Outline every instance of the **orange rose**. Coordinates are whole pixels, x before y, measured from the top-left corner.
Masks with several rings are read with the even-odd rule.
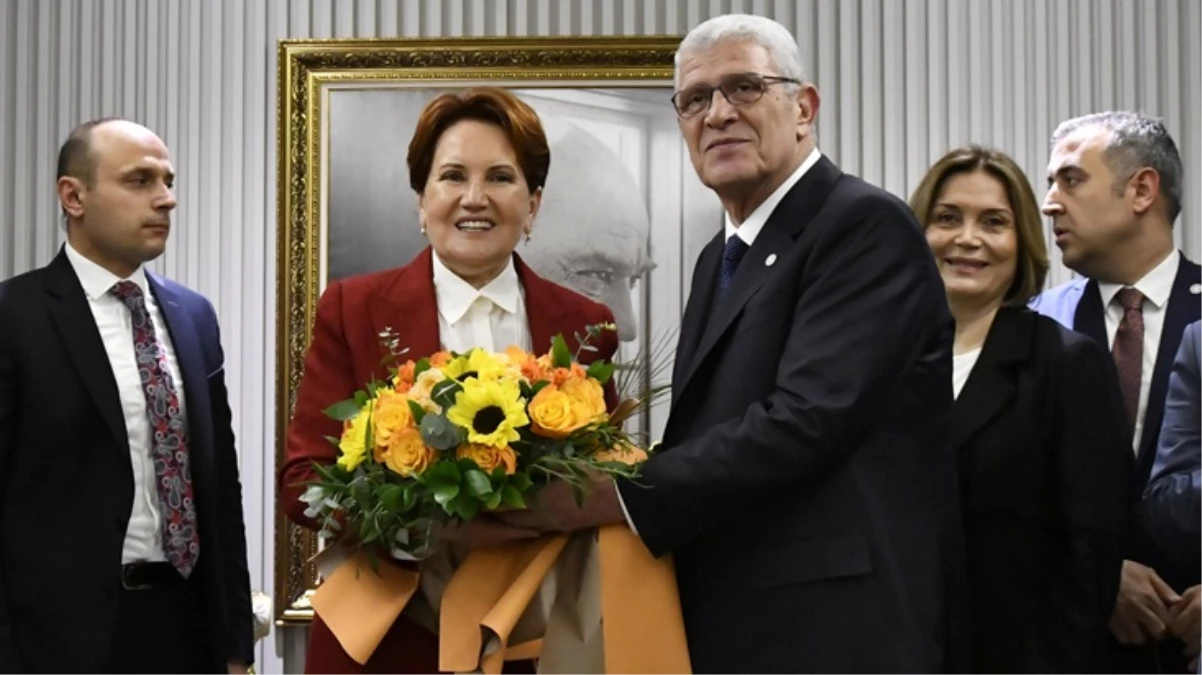
[[[546,375],[545,370],[536,357],[515,346],[510,346],[505,352],[509,359],[511,364],[517,368],[523,378],[529,382],[534,383],[546,379]]]
[[[591,422],[603,420],[606,415],[606,406],[603,389],[596,380],[585,377],[573,377],[565,381],[560,387],[560,390],[572,398],[574,403],[578,405],[583,410],[581,417]]]
[[[422,472],[437,460],[437,452],[425,445],[419,430],[415,427],[408,426],[391,435],[387,449],[384,453],[383,462],[392,471],[404,477],[408,477]]]
[[[515,473],[517,460],[515,451],[508,445],[502,448],[480,444],[469,443],[459,446],[456,451],[456,459],[471,459],[484,471],[490,473],[498,466],[503,467],[506,475],[511,475]]]
[[[585,426],[591,421],[584,406],[576,402],[574,398],[552,383],[541,389],[529,403],[528,412],[532,422],[531,429],[535,434],[548,438],[560,439],[568,437],[571,433]]]
[[[578,363],[573,362],[570,367],[564,368],[555,368],[551,370],[546,379],[550,380],[555,385],[560,386],[570,379],[575,378],[587,378],[587,373],[583,367]]]
[[[410,360],[400,367],[394,379],[395,388],[401,393],[407,392],[414,382],[415,376],[414,376],[416,365],[414,361]]]
[[[447,351],[439,351],[429,357],[430,365],[435,368],[441,368],[451,361],[451,354]]]
[[[391,436],[402,428],[413,426],[413,417],[405,395],[389,390],[378,390],[372,422],[375,447],[381,450],[389,445]]]

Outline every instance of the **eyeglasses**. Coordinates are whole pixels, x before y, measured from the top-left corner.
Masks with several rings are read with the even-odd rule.
[[[698,85],[676,92],[671,99],[679,117],[690,118],[705,112],[710,108],[715,90],[721,91],[725,99],[734,106],[744,106],[758,101],[772,84],[786,83],[801,84],[798,80],[782,77],[761,75],[754,73],[741,73],[724,76],[717,86]]]

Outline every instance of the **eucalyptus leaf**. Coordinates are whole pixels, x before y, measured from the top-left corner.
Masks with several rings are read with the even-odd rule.
[[[447,420],[444,415],[428,414],[423,419],[420,425],[420,432],[423,440],[428,446],[444,452],[453,450],[465,441],[465,435],[462,429]]]

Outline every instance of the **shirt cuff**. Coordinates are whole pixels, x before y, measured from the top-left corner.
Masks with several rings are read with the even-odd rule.
[[[626,521],[629,527],[636,536],[638,535],[638,531],[624,503],[621,491],[618,486],[615,480],[615,490],[621,508]]]

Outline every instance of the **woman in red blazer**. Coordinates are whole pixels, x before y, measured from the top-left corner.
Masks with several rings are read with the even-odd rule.
[[[386,330],[398,335],[405,358],[419,358],[444,349],[462,351],[475,347],[501,351],[511,344],[541,352],[549,348],[555,334],[562,334],[575,352],[574,336],[590,325],[614,322],[608,308],[536,275],[514,251],[520,240],[531,236],[550,162],[549,148],[537,114],[526,104],[501,89],[479,88],[437,97],[422,112],[407,155],[411,186],[419,195],[420,223],[431,244],[405,267],[332,282],[322,294],[287,439],[287,458],[280,474],[280,493],[290,519],[314,530],[319,524],[304,516],[305,505],[299,500],[305,482],[316,479],[313,463],[334,464],[337,451],[325,437],[338,437],[342,424],[324,415],[323,409],[386,375],[380,336]],[[306,672],[427,673],[438,672],[436,596],[405,611],[364,666],[351,660],[318,615],[313,620],[306,662]],[[610,359],[617,349],[616,332],[603,332],[594,352],[584,352],[585,357]],[[495,537],[522,536],[496,527],[488,533]],[[529,662],[510,664],[515,671],[528,667]],[[424,585],[419,595],[429,595]]]

